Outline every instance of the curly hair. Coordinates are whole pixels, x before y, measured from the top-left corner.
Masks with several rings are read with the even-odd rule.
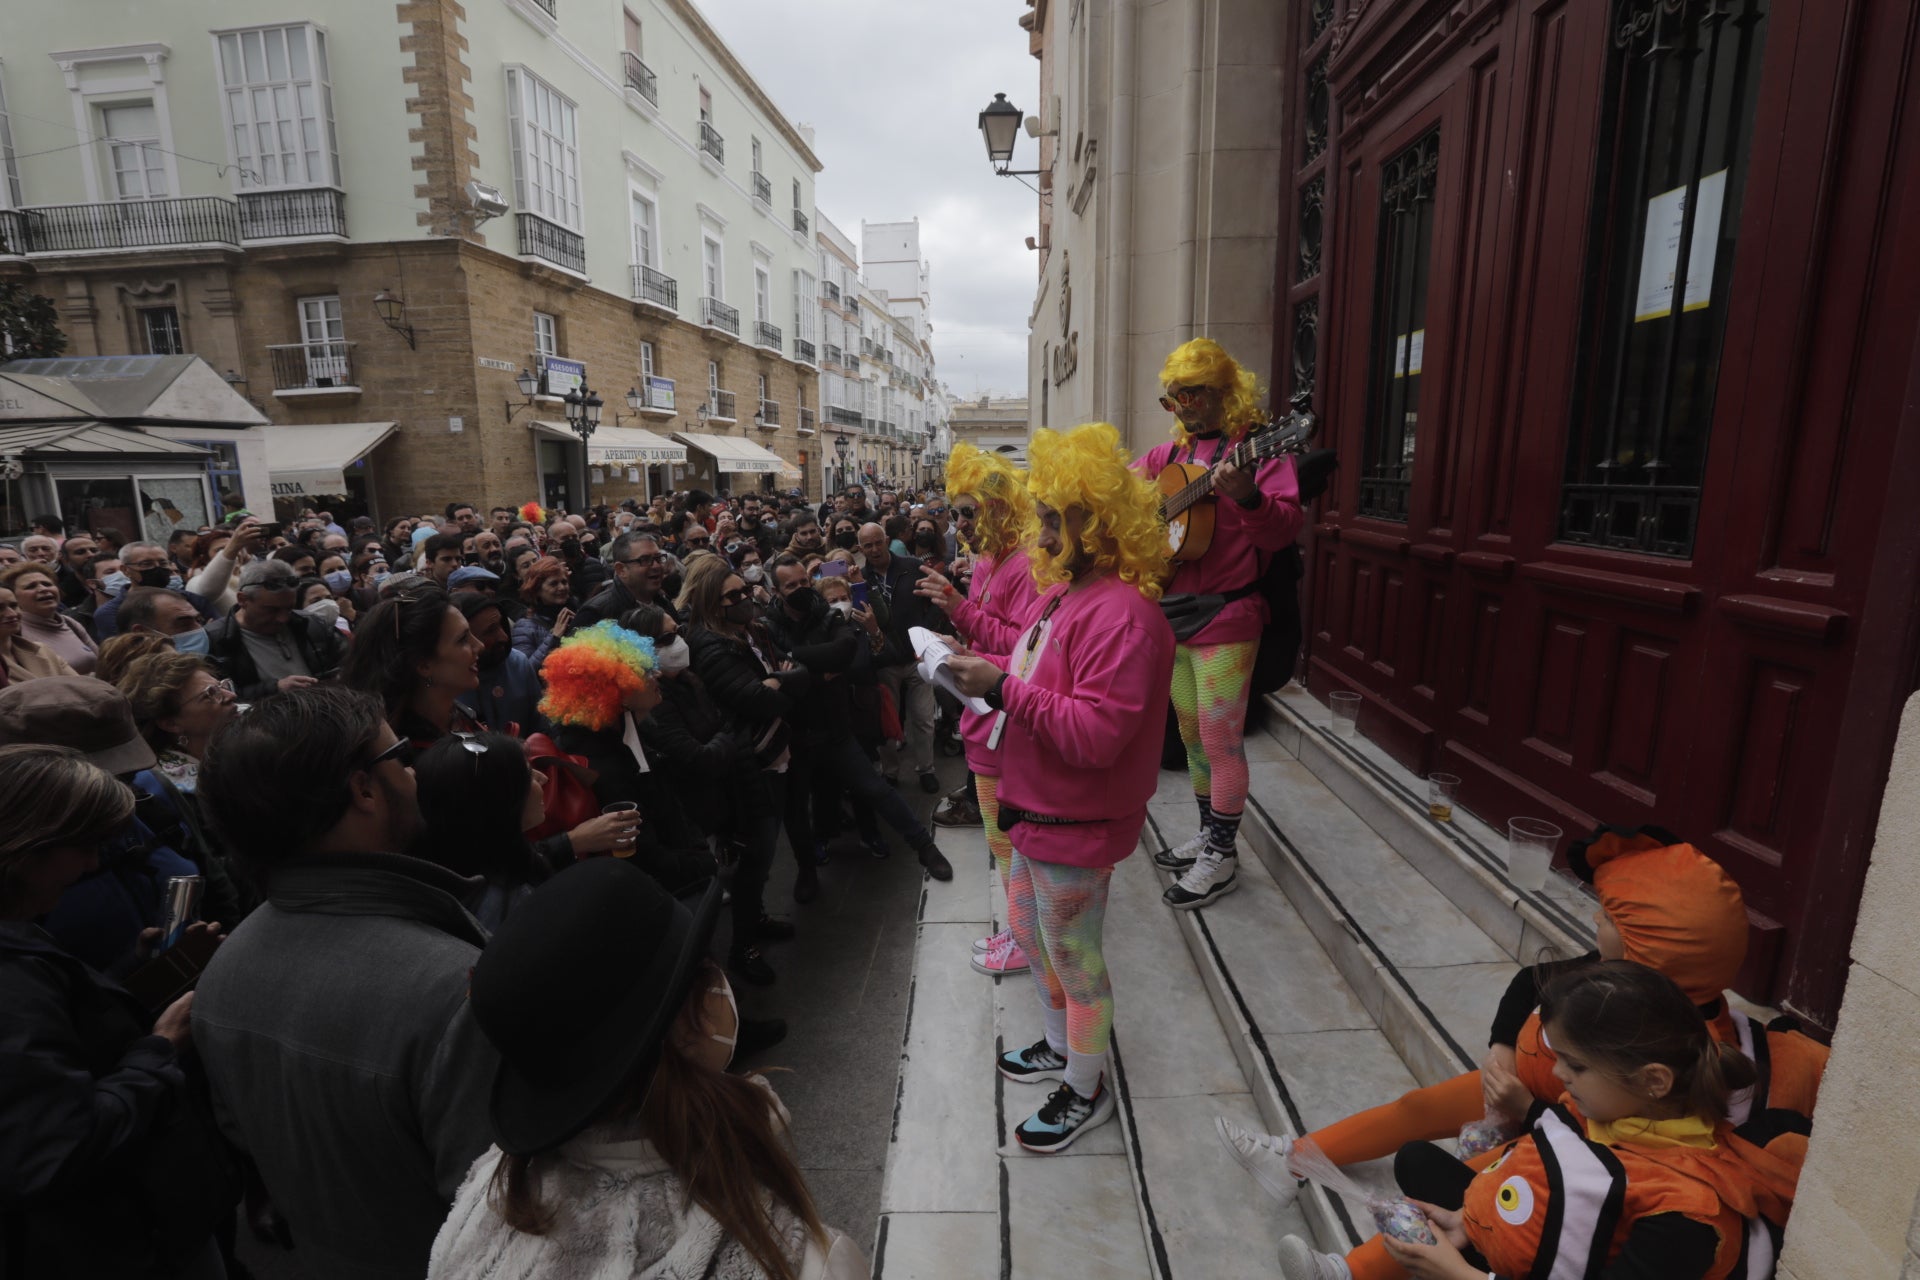
[[[570,571],[562,561],[552,556],[542,556],[523,571],[519,579],[519,596],[524,603],[537,607],[540,603],[540,595],[547,583],[553,579],[570,575]]]
[[[568,637],[544,659],[540,673],[548,688],[537,709],[553,723],[600,731],[619,721],[625,698],[641,689],[655,668],[654,641],[607,619]]]
[[[1178,386],[1207,386],[1223,392],[1223,426],[1228,437],[1236,437],[1244,433],[1258,415],[1262,391],[1257,376],[1245,369],[1216,342],[1208,338],[1196,338],[1177,347],[1168,357],[1159,375],[1163,390]],[[1173,437],[1184,444],[1189,437],[1185,427],[1176,416]]]
[[[949,503],[957,503],[963,495],[971,495],[983,504],[975,519],[975,544],[978,551],[997,560],[1019,545],[1033,521],[1032,496],[1026,488],[1024,475],[999,455],[988,453],[964,441],[955,444],[948,459],[946,493]]]
[[[1130,456],[1121,444],[1118,430],[1110,424],[1096,422],[1059,433],[1043,428],[1035,431],[1029,445],[1028,487],[1034,500],[1064,514],[1076,506],[1088,513],[1079,541],[1097,568],[1111,569],[1151,600],[1161,596],[1169,552],[1159,497],[1151,482],[1130,469]],[[1042,588],[1067,580],[1075,546],[1057,558],[1035,544],[1030,552],[1034,579]],[[1037,514],[1029,535],[1038,538]],[[1063,530],[1063,535],[1070,544],[1074,537]]]
[[[172,650],[170,646],[166,649],[134,659],[114,683],[129,700],[137,727],[150,746],[159,751],[173,744],[175,735],[160,728],[159,721],[180,715],[184,697],[195,675],[203,673],[219,680],[218,670],[211,662],[198,656]]]

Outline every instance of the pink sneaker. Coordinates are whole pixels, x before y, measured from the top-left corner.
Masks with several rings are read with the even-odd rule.
[[[975,940],[972,945],[972,950],[975,955],[985,954],[1011,941],[1013,937],[1010,929],[988,937]]]
[[[1002,945],[996,947],[983,954],[972,956],[972,965],[978,971],[991,976],[996,976],[1027,971],[1031,963],[1019,944],[1009,936]]]

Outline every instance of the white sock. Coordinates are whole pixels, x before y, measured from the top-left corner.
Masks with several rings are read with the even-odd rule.
[[[1100,1086],[1106,1062],[1106,1054],[1080,1054],[1069,1050],[1066,1055],[1067,1065],[1064,1074],[1064,1082],[1083,1098],[1092,1098]]]
[[[1054,1052],[1071,1059],[1068,1047],[1067,1024],[1067,1012],[1065,1008],[1053,1009],[1043,1003],[1043,1016],[1046,1040]]]

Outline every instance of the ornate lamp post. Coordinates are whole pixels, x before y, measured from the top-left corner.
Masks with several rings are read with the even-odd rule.
[[[590,505],[588,485],[588,444],[599,423],[604,402],[598,394],[583,385],[564,396],[566,418],[569,428],[580,438],[579,465],[578,471],[579,485],[576,511],[583,513]]]

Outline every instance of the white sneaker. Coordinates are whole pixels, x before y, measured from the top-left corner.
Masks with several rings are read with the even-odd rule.
[[[1217,1136],[1238,1164],[1251,1175],[1268,1195],[1283,1207],[1294,1203],[1298,1193],[1298,1180],[1285,1166],[1293,1140],[1283,1135],[1257,1133],[1244,1129],[1222,1117],[1216,1117],[1215,1125]]]
[[[977,955],[987,953],[1011,941],[1014,937],[1009,929],[988,937],[977,939],[972,943],[972,952]]]
[[[1192,866],[1206,848],[1207,838],[1204,829],[1180,845],[1157,853],[1152,857],[1156,867],[1171,872],[1181,872]]]
[[[1210,849],[1203,852],[1193,866],[1163,894],[1163,902],[1176,909],[1189,910],[1203,907],[1237,888],[1237,856],[1221,856]]]
[[[1316,1252],[1300,1237],[1291,1235],[1283,1238],[1279,1248],[1279,1269],[1282,1280],[1352,1280],[1352,1273],[1343,1257]]]

